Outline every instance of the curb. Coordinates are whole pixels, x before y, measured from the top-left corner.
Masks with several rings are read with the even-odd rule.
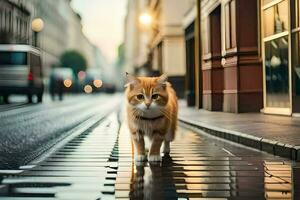
[[[300,161],[300,146],[296,146],[288,144],[284,144],[278,141],[268,139],[254,136],[244,133],[221,128],[193,120],[188,119],[184,119],[184,118],[179,116],[179,121],[185,125],[187,125],[187,128],[192,128],[194,131],[194,128],[204,131],[208,134],[228,140],[237,143],[250,147],[263,151],[270,153],[274,155],[283,157],[288,158],[295,161]]]

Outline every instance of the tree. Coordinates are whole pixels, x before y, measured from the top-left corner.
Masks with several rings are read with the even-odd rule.
[[[60,58],[60,63],[61,67],[65,67],[70,68],[73,70],[74,74],[78,74],[79,71],[85,71],[87,67],[87,63],[85,58],[82,54],[75,50],[70,50],[63,53]]]

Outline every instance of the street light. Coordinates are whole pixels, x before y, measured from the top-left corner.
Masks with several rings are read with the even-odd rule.
[[[139,17],[139,21],[142,25],[149,26],[151,25],[153,20],[151,15],[147,12],[142,13]]]
[[[44,27],[44,23],[42,19],[40,18],[36,18],[32,20],[31,26],[32,30],[34,33],[34,46],[36,46],[37,48],[38,44],[38,33],[42,31]]]
[[[143,26],[148,29],[149,28],[155,31],[155,32],[159,32],[158,28],[157,27],[158,25],[156,21],[154,20],[152,15],[148,12],[143,12],[145,13],[141,13],[139,17],[139,23]]]

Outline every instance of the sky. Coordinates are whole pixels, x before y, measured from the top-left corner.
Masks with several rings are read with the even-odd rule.
[[[124,30],[124,21],[126,13],[127,5],[127,0],[72,0],[72,6],[74,10],[80,14],[82,18],[83,32],[92,43],[99,47],[108,60],[109,62],[113,62],[117,55],[117,47],[121,44],[123,40]]]

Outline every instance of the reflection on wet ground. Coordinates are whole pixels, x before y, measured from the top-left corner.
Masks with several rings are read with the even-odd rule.
[[[119,126],[117,114],[115,113],[102,120],[94,126],[76,136],[41,162],[34,162],[17,170],[0,170],[0,199],[11,200],[58,200],[130,199],[152,199],[156,200],[165,199],[195,199],[221,200],[225,199],[236,200],[249,200],[266,199],[270,200],[281,199],[300,199],[300,169],[299,164],[288,160],[258,151],[253,150],[217,139],[182,128],[179,129],[176,139],[171,145],[171,155],[163,157],[162,162],[158,164],[140,163],[134,163],[133,158],[134,154],[129,133],[122,128],[119,134]]]
[[[231,199],[235,200],[256,199],[300,199],[300,175],[300,171],[299,164],[283,158],[273,156],[262,152],[256,151],[232,144],[190,131],[184,128],[180,128],[176,139],[172,144],[170,156],[164,156],[162,163],[155,165],[147,163],[133,163],[133,153],[128,132],[122,131],[119,137],[119,165],[115,187],[115,194],[116,198],[125,199],[191,199]]]

